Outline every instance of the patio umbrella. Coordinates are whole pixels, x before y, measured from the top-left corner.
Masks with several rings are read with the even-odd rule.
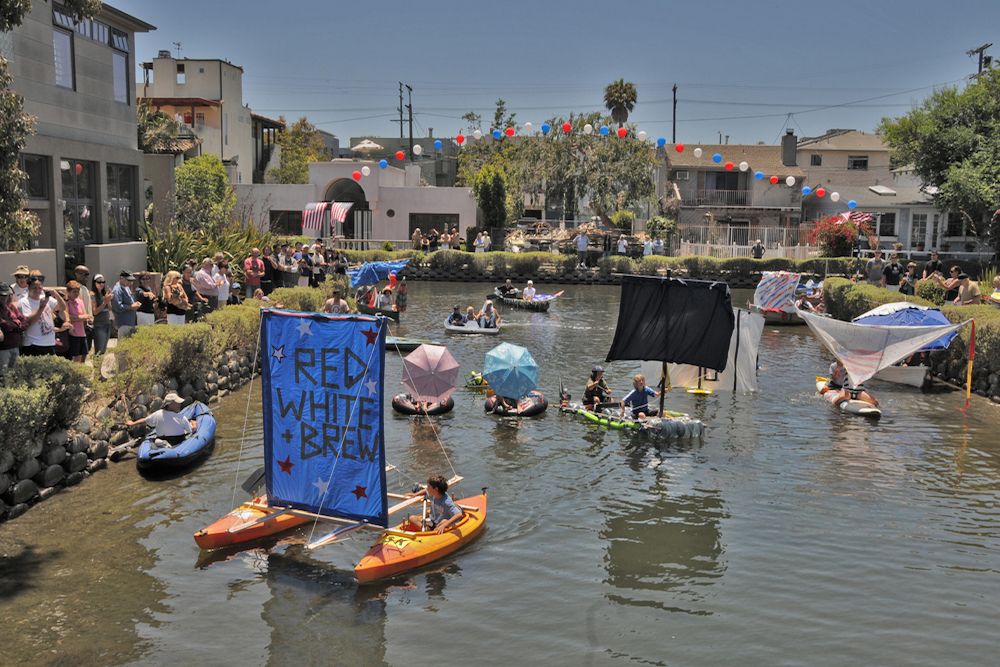
[[[508,343],[503,343],[486,353],[484,364],[483,375],[492,390],[499,396],[515,399],[525,396],[537,386],[538,376],[538,366],[532,355],[526,348]]]
[[[939,326],[952,324],[939,309],[926,307],[906,302],[896,302],[882,305],[854,318],[852,322],[863,325],[884,326]],[[950,332],[941,338],[926,345],[919,351],[930,351],[947,349],[958,332]]]
[[[409,259],[394,261],[366,262],[356,269],[349,270],[348,273],[351,278],[351,284],[352,288],[356,288],[361,285],[372,285],[387,279],[391,273],[399,271],[406,265]]]
[[[403,359],[404,367],[402,383],[410,392],[413,400],[437,403],[446,401],[454,390],[458,377],[459,365],[445,346],[422,344]]]
[[[351,151],[363,153],[371,153],[383,150],[384,147],[368,139],[366,139],[351,148]]]

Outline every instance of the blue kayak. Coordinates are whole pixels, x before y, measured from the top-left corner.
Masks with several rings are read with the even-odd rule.
[[[149,436],[139,445],[137,457],[137,468],[144,471],[168,470],[179,468],[189,465],[209,453],[214,442],[216,427],[216,420],[208,407],[200,402],[195,402],[179,411],[185,418],[196,420],[197,427],[191,436],[179,444],[169,447],[158,447],[154,444],[155,436]]]

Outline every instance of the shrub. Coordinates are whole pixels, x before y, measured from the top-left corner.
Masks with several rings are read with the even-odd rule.
[[[64,358],[55,356],[20,358],[15,366],[7,371],[4,378],[5,384],[10,387],[47,388],[51,395],[45,407],[51,412],[42,427],[48,430],[65,427],[73,423],[79,415],[82,404],[90,386],[91,369],[80,364],[76,364]]]
[[[612,213],[610,217],[611,222],[619,229],[627,233],[632,233],[633,226],[636,218],[635,213],[629,210],[619,210]]]
[[[694,278],[699,278],[711,274],[716,274],[720,273],[722,265],[722,260],[716,258],[703,256],[687,256],[678,258],[687,271],[688,275]]]
[[[206,323],[212,328],[213,355],[218,355],[227,350],[236,350],[242,352],[253,352],[257,345],[260,323],[260,302],[248,300],[238,306],[229,306],[208,314],[205,319]]]
[[[10,451],[17,460],[24,460],[33,444],[47,433],[47,425],[51,420],[54,413],[52,388],[46,383],[41,383],[37,386],[17,385],[8,385],[0,386],[0,451]]]
[[[848,321],[880,305],[902,301],[912,302],[917,305],[930,306],[935,304],[920,298],[907,296],[882,288],[867,284],[856,284],[844,278],[827,278],[824,283],[824,299],[829,313],[836,318]]]
[[[212,327],[206,323],[196,323],[180,326],[159,325],[138,328],[135,334],[119,342],[114,352],[125,368],[104,389],[116,395],[134,396],[166,378],[176,378],[181,386],[203,378],[212,366],[215,349]]]
[[[504,253],[506,262],[506,267],[508,272],[527,274],[537,273],[544,264],[551,263],[557,258],[553,253],[543,252],[531,252],[527,253]]]
[[[642,258],[638,263],[637,272],[642,275],[659,275],[661,269],[665,271],[668,269],[676,270],[685,264],[678,258],[674,258],[652,255]]]
[[[824,256],[839,257],[849,256],[857,240],[859,232],[854,222],[844,220],[839,216],[834,216],[818,221],[809,236],[809,242],[820,247],[820,251]]]
[[[630,258],[625,256],[610,256],[610,257],[599,259],[598,266],[602,274],[622,273],[627,274],[633,274],[638,272],[638,264]],[[662,260],[667,258],[658,258]]]
[[[860,265],[860,259],[849,257],[820,257],[800,260],[795,263],[796,270],[802,273],[807,273],[825,277],[831,275],[851,276]]]
[[[946,291],[940,284],[933,280],[926,279],[918,281],[915,292],[917,296],[927,301],[936,305],[943,305]]]
[[[429,258],[431,268],[438,270],[455,270],[460,269],[466,264],[470,263],[470,255],[464,252],[455,250],[441,250],[430,254]]]
[[[270,303],[275,304],[281,304],[281,308],[308,312],[321,312],[326,298],[322,291],[307,287],[277,288],[269,295]]]
[[[391,261],[410,258],[412,263],[420,263],[424,261],[424,253],[417,250],[397,250],[388,251],[384,249],[362,251],[356,250],[345,250],[341,252],[347,256],[348,260],[351,264],[358,264],[371,261]]]
[[[382,249],[383,250],[390,253],[394,251],[394,249],[393,245],[390,241],[386,240],[383,244]]]

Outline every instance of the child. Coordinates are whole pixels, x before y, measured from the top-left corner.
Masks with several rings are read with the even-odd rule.
[[[448,494],[448,482],[442,475],[436,475],[429,478],[424,489],[408,494],[409,497],[417,497],[423,494],[425,502],[429,504],[429,518],[421,518],[408,516],[406,523],[402,526],[403,530],[415,532],[425,530],[440,534],[447,530],[463,517],[463,511]]]
[[[656,408],[649,408],[648,403],[648,397],[659,397],[659,392],[646,386],[646,380],[643,374],[636,374],[633,379],[633,390],[626,394],[621,403],[621,415],[624,419],[625,413],[626,405],[631,406],[632,418],[642,420],[649,416],[654,416],[657,412]]]

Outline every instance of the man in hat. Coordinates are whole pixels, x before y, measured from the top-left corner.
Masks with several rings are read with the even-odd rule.
[[[135,279],[130,272],[124,270],[120,272],[119,280],[112,290],[112,311],[118,332],[118,339],[121,340],[131,335],[137,326],[137,312],[141,305],[134,297],[133,290]]]
[[[462,314],[460,305],[456,304],[453,308],[453,310],[446,323],[453,326],[464,326],[466,322],[465,318]]]
[[[28,277],[28,293],[18,301],[18,305],[27,323],[27,327],[23,335],[21,353],[26,356],[38,356],[55,354],[56,338],[54,319],[56,313],[60,313],[64,319],[68,319],[66,302],[56,290],[44,286],[45,277],[38,272]]]
[[[189,420],[179,413],[184,401],[176,392],[170,392],[163,398],[163,408],[152,413],[143,418],[132,421],[126,421],[126,426],[130,428],[144,423],[152,430],[157,440],[161,440],[170,446],[179,444],[195,432],[198,423],[193,419]]]
[[[28,278],[31,270],[25,265],[18,265],[12,275],[15,280],[14,284],[11,285],[13,293],[15,303],[28,294]]]

